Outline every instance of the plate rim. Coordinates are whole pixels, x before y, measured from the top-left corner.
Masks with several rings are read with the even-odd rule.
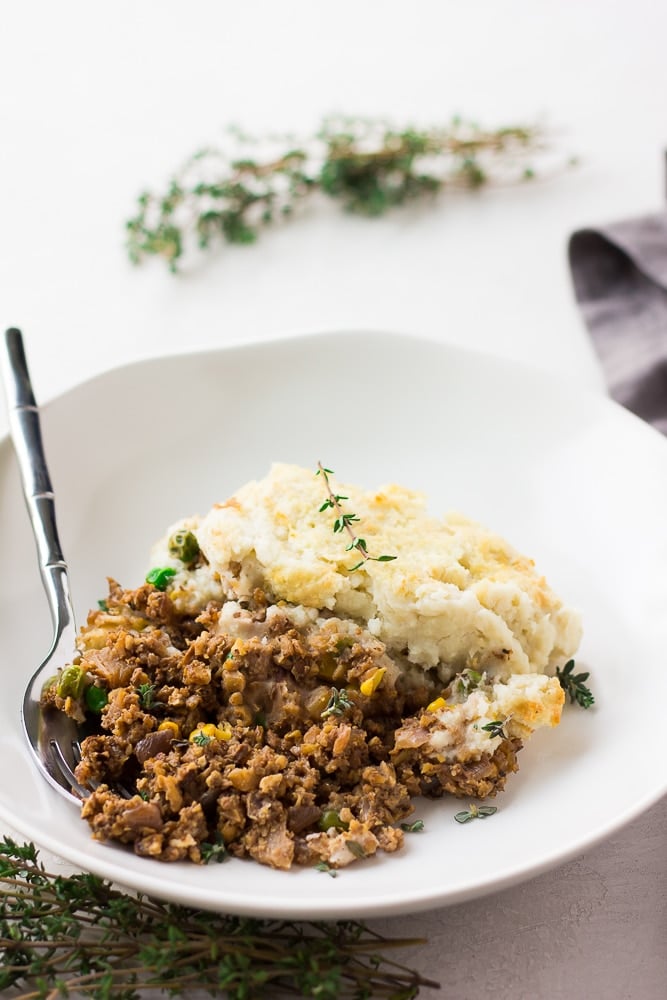
[[[300,343],[315,347],[317,342],[342,337],[392,341],[397,344],[421,345],[427,349],[458,356],[470,363],[478,362],[498,366],[567,390],[573,395],[587,397],[606,410],[632,425],[634,434],[640,428],[662,446],[667,444],[663,435],[604,394],[587,386],[571,383],[560,374],[495,354],[425,337],[371,330],[348,329],[341,331],[302,333],[269,340],[158,354],[125,362],[96,373],[49,397],[44,405],[45,409],[84,388],[112,377],[116,378],[128,371],[176,361],[185,357],[198,359],[298,347]],[[353,912],[360,916],[387,916],[433,909],[481,897],[527,880],[556,867],[609,837],[667,795],[667,773],[663,782],[617,815],[613,821],[604,822],[568,847],[540,861],[514,865],[493,879],[453,890],[422,892],[415,898],[380,899]],[[160,895],[159,874],[140,879],[128,875],[112,861],[108,863],[89,857],[47,833],[42,833],[28,821],[7,813],[0,797],[0,815],[15,828],[58,856],[83,869],[142,892]],[[325,900],[322,906],[314,908],[310,900],[305,906],[297,900],[285,899],[280,907],[264,906],[260,916],[278,917],[285,916],[319,919],[349,916],[349,903],[341,903],[340,908],[331,900]],[[203,908],[215,908],[186,889],[172,886],[164,898]],[[231,902],[227,897],[223,905],[232,912],[255,916],[260,912],[253,902],[244,907],[242,898]],[[11,448],[10,434],[0,434],[0,448]],[[27,747],[20,750],[28,758]],[[141,888],[140,881],[151,889]]]

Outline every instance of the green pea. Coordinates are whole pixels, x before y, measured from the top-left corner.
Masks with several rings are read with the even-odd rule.
[[[170,567],[157,567],[150,570],[145,579],[147,583],[151,584],[157,589],[161,591],[165,591],[169,581],[172,577],[176,575],[176,570]]]
[[[200,549],[196,536],[190,531],[182,530],[178,530],[171,535],[168,542],[168,547],[170,555],[188,565],[194,561],[199,554]]]
[[[91,684],[86,690],[86,707],[97,716],[106,705],[109,700],[109,696],[105,688],[98,687],[97,684]]]
[[[71,697],[77,700],[83,693],[85,682],[85,673],[80,667],[72,665],[63,670],[59,677],[57,684],[56,693],[58,697],[63,698]]]
[[[108,702],[108,692],[103,688],[93,684],[86,689],[85,696],[86,707],[94,714],[100,714]]]
[[[340,830],[348,830],[348,825],[340,817],[337,811],[333,810],[327,810],[323,812],[318,824],[321,831],[325,831],[332,828]]]

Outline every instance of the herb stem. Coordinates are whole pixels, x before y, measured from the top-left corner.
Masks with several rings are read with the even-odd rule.
[[[301,923],[290,920],[261,920],[200,911],[120,892],[95,875],[58,876],[44,870],[34,846],[5,838],[0,844],[0,992],[14,986],[24,990],[14,1000],[51,1000],[72,994],[109,1000],[129,1000],[138,996],[138,990],[186,995],[195,987],[234,1000],[282,995],[349,1000],[363,996],[369,1000],[408,1000],[417,996],[422,986],[437,988],[438,984],[388,957],[385,950],[418,944],[417,940],[387,939],[355,921]]]
[[[328,498],[319,508],[320,513],[330,509],[334,510],[337,515],[333,527],[334,533],[345,531],[351,539],[350,543],[347,547],[347,551],[356,550],[362,557],[360,562],[348,568],[348,572],[353,572],[361,568],[366,561],[385,562],[394,561],[397,557],[392,555],[370,556],[365,539],[356,535],[351,526],[354,522],[359,522],[360,518],[355,514],[343,511],[342,503],[347,497],[334,493],[329,477],[333,472],[318,462],[316,475],[321,475],[324,480]]]
[[[169,181],[163,194],[146,191],[139,196],[136,214],[126,223],[128,255],[135,264],[150,256],[162,257],[174,272],[192,242],[204,251],[217,241],[240,244],[254,243],[264,226],[292,215],[304,198],[318,192],[341,203],[346,210],[370,217],[381,215],[397,206],[433,195],[446,188],[477,189],[493,180],[530,179],[535,173],[526,158],[541,149],[543,143],[538,129],[521,125],[488,130],[455,117],[446,127],[417,128],[412,126],[397,129],[385,122],[346,117],[324,119],[315,135],[296,142],[293,138],[255,140],[230,129],[226,149],[204,149],[195,153]]]

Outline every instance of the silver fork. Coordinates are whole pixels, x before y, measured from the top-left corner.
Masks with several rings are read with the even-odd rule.
[[[6,330],[2,363],[2,374],[7,397],[10,431],[20,470],[24,495],[36,543],[40,570],[53,622],[54,633],[50,651],[28,682],[21,707],[22,726],[32,755],[44,778],[60,793],[70,800],[78,803],[91,792],[78,782],[73,770],[78,762],[80,730],[76,723],[62,712],[41,707],[41,695],[45,682],[70,661],[75,652],[76,627],[67,568],[57,532],[54,496],[43,447],[39,414],[32,388],[21,333],[17,328]]]

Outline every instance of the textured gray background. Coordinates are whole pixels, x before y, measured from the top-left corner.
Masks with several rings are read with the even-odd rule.
[[[481,997],[495,997],[504,1000],[599,1000],[664,1000],[667,993],[667,798],[628,826],[571,862],[510,889],[467,903],[416,916],[409,921],[409,931],[428,937],[429,943],[409,955],[420,971],[436,976],[444,986],[441,992],[424,991],[424,996],[444,995],[455,1000],[477,1000]],[[407,933],[407,921],[391,920],[380,925],[386,932]]]

